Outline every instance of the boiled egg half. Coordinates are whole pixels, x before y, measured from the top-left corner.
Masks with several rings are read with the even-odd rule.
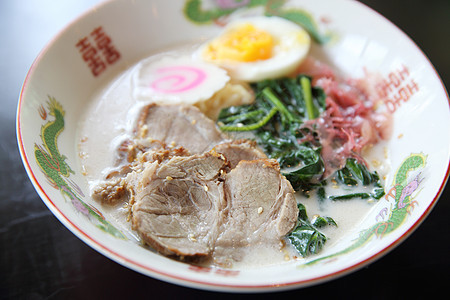
[[[297,24],[282,18],[274,16],[269,17],[263,16],[256,16],[231,21],[224,29],[220,35],[201,45],[195,56],[203,60],[217,65],[227,70],[232,79],[252,82],[284,76],[294,71],[308,54],[311,42],[309,34]]]

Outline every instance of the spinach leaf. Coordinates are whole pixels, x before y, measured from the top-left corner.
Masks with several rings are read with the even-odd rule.
[[[370,172],[366,166],[360,163],[354,158],[348,158],[345,167],[337,171],[334,175],[334,180],[339,184],[343,184],[348,186],[359,187],[365,187],[368,189],[372,187],[371,191],[365,192],[360,192],[350,193],[342,195],[334,196],[327,197],[332,200],[346,200],[355,198],[368,199],[370,198],[375,199],[380,199],[385,193],[384,189],[381,184],[379,176],[377,172]]]
[[[335,222],[332,218],[328,217],[319,217],[321,216],[314,217],[312,221],[309,221],[304,205],[298,204],[299,211],[298,222],[295,228],[287,237],[296,250],[304,257],[305,257],[311,254],[315,254],[319,253],[327,241],[327,237],[323,233],[319,231],[319,228],[322,228],[326,226],[337,226]]]
[[[221,110],[218,119],[218,124],[221,130],[226,131],[250,131],[255,130],[265,125],[278,111],[278,109],[270,104],[257,98],[254,103],[250,105],[233,106]]]
[[[278,111],[278,110],[275,106],[268,111],[261,109],[256,109],[239,115],[231,115],[225,118],[220,122],[223,124],[220,128],[224,131],[250,131],[255,130],[267,124],[270,120]],[[225,122],[229,123],[226,125],[223,123]],[[253,123],[249,122],[253,120]]]
[[[311,189],[314,183],[318,183],[324,171],[324,164],[321,156],[320,155],[320,149],[313,149],[299,144],[298,149],[283,157],[283,162],[286,161],[290,162],[291,161],[300,163],[300,165],[295,168],[291,168],[287,170],[282,170],[283,175],[290,181],[292,185],[296,187],[297,190],[302,190],[306,191]]]
[[[321,112],[325,110],[326,105],[325,101],[326,97],[325,92],[320,87],[311,87],[311,77],[301,74],[294,78],[284,78],[272,80],[266,80],[253,84],[252,86],[258,98],[262,93],[264,89],[269,88],[273,93],[286,108],[296,121],[303,121],[318,117]],[[308,110],[314,111],[314,115],[308,117]]]
[[[238,127],[238,124],[248,125],[257,123],[263,116],[267,116],[274,107],[278,110],[279,114],[271,120],[272,125],[279,122],[283,126],[277,130],[281,132],[288,131],[294,128],[298,130],[298,125],[311,118],[317,117],[321,112],[325,110],[325,100],[326,96],[324,92],[321,88],[311,87],[311,78],[302,74],[294,78],[286,78],[261,81],[252,85],[255,95],[255,99],[254,103],[249,105],[235,106],[223,109],[219,115],[218,122],[221,129],[225,126],[234,127]],[[235,129],[227,128],[229,132]],[[266,124],[261,124],[260,128]]]
[[[256,97],[254,103],[249,105],[235,106],[224,109],[219,114],[218,125],[224,131],[251,131],[254,135],[256,141],[269,158],[276,159],[279,163],[282,174],[290,181],[294,189],[306,193],[316,189],[319,201],[334,200],[344,200],[356,198],[366,199],[370,198],[379,199],[384,195],[384,190],[381,185],[379,175],[375,172],[371,173],[366,166],[351,158],[347,159],[345,167],[335,172],[331,179],[338,184],[357,188],[357,192],[349,192],[343,195],[332,195],[328,196],[326,187],[329,179],[323,179],[325,165],[321,155],[322,149],[318,134],[314,132],[314,128],[302,127],[305,122],[319,117],[326,107],[325,100],[326,96],[322,88],[311,87],[311,80],[308,76],[300,75],[295,78],[286,78],[262,81],[252,85]],[[328,226],[337,226],[332,218],[316,216],[310,221],[302,204],[298,204],[300,212],[298,218],[297,226],[287,237],[302,256],[319,253],[328,238],[318,229]]]
[[[325,94],[321,88],[311,87],[311,78],[302,74],[294,78],[286,78],[262,81],[252,85],[256,96],[255,102],[250,105],[235,106],[224,109],[220,112],[218,123],[222,131],[252,131],[258,144],[269,157],[278,160],[283,174],[289,179],[295,190],[310,189],[312,179],[316,184],[324,173],[324,164],[320,154],[320,145],[316,146],[310,143],[298,143],[304,134],[299,130],[302,124],[309,119],[318,117],[325,108]]]
[[[323,187],[327,182],[322,178],[325,165],[321,156],[321,147],[320,143],[312,128],[301,132],[302,124],[308,120],[316,118],[325,110],[326,105],[325,101],[326,95],[321,88],[311,87],[311,78],[302,74],[294,78],[286,78],[262,81],[252,85],[256,96],[255,102],[250,105],[234,106],[222,110],[219,116],[218,123],[222,131],[252,131],[258,144],[269,157],[275,159],[279,162],[282,173],[291,183],[295,190],[306,192],[317,189],[321,199],[342,200],[357,198],[366,199],[370,198],[379,199],[384,195],[384,190],[380,183],[380,178],[376,172],[372,173],[355,159],[349,158],[345,167],[335,173],[332,180],[345,186],[366,187],[373,186],[370,192],[350,192],[346,194],[326,196]],[[313,138],[307,142],[299,142],[307,135]]]

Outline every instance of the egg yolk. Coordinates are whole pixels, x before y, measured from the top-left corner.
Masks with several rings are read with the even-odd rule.
[[[221,36],[210,43],[204,53],[205,57],[211,60],[222,60],[244,62],[249,62],[268,59],[272,56],[272,50],[274,42],[273,37],[268,33],[255,27],[251,24],[244,24],[225,33]]]

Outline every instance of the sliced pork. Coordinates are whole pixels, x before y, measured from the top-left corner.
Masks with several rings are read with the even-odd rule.
[[[257,146],[255,141],[245,140],[235,140],[237,141],[226,142],[219,144],[214,147],[214,151],[221,154],[225,156],[229,163],[231,168],[235,168],[241,160],[247,160],[249,161],[258,159],[267,158],[267,156]]]
[[[280,241],[296,224],[298,213],[297,205],[291,185],[280,173],[278,163],[274,160],[262,159],[250,161],[241,161],[231,172],[224,174],[227,164],[222,155],[213,152],[205,154],[182,157],[175,157],[162,163],[147,163],[143,172],[134,172],[127,177],[129,190],[132,197],[132,226],[146,243],[163,254],[184,257],[212,257],[216,263],[223,266],[231,266],[234,261],[240,261],[244,256],[245,250],[255,246],[280,247]]]
[[[143,165],[147,163],[157,162],[159,163],[172,157],[179,156],[185,156],[190,154],[182,147],[172,148],[165,147],[161,144],[157,143],[161,147],[156,147],[138,155],[132,159],[132,161],[128,163],[120,165],[109,172],[105,179],[97,183],[93,188],[91,192],[91,198],[104,204],[113,205],[127,200],[129,196],[128,191],[126,187],[129,182],[125,179],[129,173],[133,171],[139,172],[142,171]]]
[[[181,146],[191,153],[194,154],[206,152],[210,150],[216,145],[228,139],[217,128],[214,122],[205,116],[198,108],[188,105],[160,105],[152,104],[143,108],[137,122],[136,135],[139,144],[145,145],[156,140],[163,142],[170,146]]]
[[[226,221],[221,228],[221,233],[216,243],[214,258],[219,265],[228,266],[234,261],[241,261],[247,250],[254,246],[263,245],[269,247],[279,247],[281,238],[291,231],[297,223],[298,210],[293,188],[288,180],[281,175],[278,163],[274,160],[261,159],[252,161],[242,161],[229,173],[225,176],[224,187],[227,206],[225,210],[226,216]]]
[[[183,257],[192,256],[208,256],[213,249],[218,233],[219,224],[222,219],[222,211],[224,206],[223,183],[218,179],[227,163],[220,155],[207,153],[185,157],[174,157],[167,161],[162,163],[155,162],[146,164],[145,169],[141,172],[133,172],[126,178],[130,181],[128,188],[132,197],[132,228],[137,231],[143,241],[165,255],[174,255]]]
[[[297,204],[290,183],[281,175],[278,163],[270,159],[259,149],[254,141],[246,140],[230,141],[218,131],[213,122],[205,117],[197,108],[183,105],[148,105],[142,110],[132,139],[124,142],[118,150],[119,164],[115,170],[109,173],[104,182],[99,183],[93,190],[93,198],[107,204],[114,204],[128,200],[132,227],[145,243],[164,255],[182,258],[211,259],[221,266],[230,266],[244,257],[245,250],[257,246],[278,247],[282,238],[295,226],[298,213]]]
[[[203,153],[212,149],[226,157],[232,169],[242,160],[250,160],[266,158],[265,154],[259,149],[254,141],[246,140],[229,141],[217,129],[212,121],[207,118],[196,107],[181,105],[160,105],[152,104],[143,108],[140,114],[135,131],[135,136],[131,139],[123,141],[117,150],[117,156],[116,167],[109,172],[103,181],[99,182],[92,190],[91,194],[94,199],[105,204],[116,204],[125,200],[127,194],[125,178],[132,170],[137,168],[144,162],[162,161],[173,156],[187,156],[191,154]]]

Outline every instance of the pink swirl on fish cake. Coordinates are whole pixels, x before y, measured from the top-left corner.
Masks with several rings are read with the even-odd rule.
[[[150,87],[154,90],[158,92],[165,93],[181,93],[195,88],[203,83],[207,76],[206,72],[201,69],[195,67],[187,66],[172,66],[170,67],[165,67],[157,69],[157,73],[163,74],[168,74],[168,75],[157,79],[151,83]],[[186,72],[194,76],[184,76]]]

